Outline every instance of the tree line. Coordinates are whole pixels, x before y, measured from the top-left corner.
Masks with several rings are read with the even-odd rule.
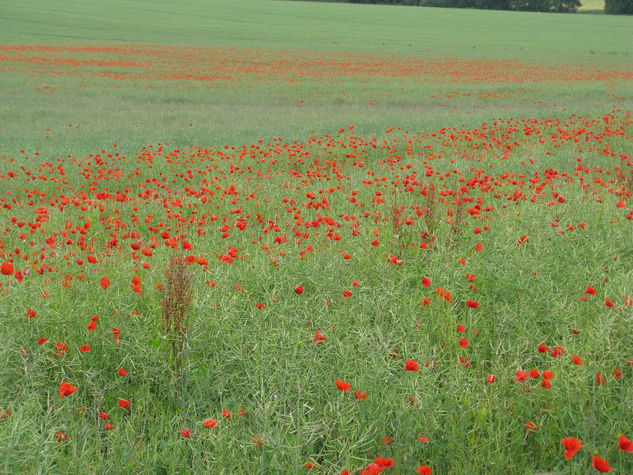
[[[581,6],[580,0],[310,0],[313,1],[326,1],[352,3],[375,4],[383,4],[432,7],[465,8],[500,10],[531,11],[537,12],[576,12],[577,8]],[[605,0],[605,13],[610,14],[633,14],[633,0]]]

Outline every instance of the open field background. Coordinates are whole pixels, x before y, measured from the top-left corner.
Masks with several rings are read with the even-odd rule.
[[[593,455],[607,458],[616,473],[633,473],[633,447],[618,437],[633,437],[633,308],[632,19],[599,15],[561,15],[265,1],[43,2],[0,4],[0,388],[0,471],[48,473],[301,473],[312,463],[314,472],[413,473],[424,464],[438,473],[590,473]],[[161,322],[164,268],[176,255],[185,255],[192,280],[190,321],[182,377],[177,377]],[[560,439],[578,437],[585,446],[569,461]],[[64,381],[77,389],[64,397]]]

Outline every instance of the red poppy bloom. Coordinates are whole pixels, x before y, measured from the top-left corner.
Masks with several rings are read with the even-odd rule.
[[[57,433],[56,431],[55,437],[58,442],[61,442],[67,440],[67,435],[64,433],[60,431],[58,431]]]
[[[467,302],[466,300],[466,305],[469,307],[474,308],[478,308],[479,304],[477,301],[468,300]]]
[[[463,333],[467,330],[466,329],[462,324],[458,324],[457,329],[457,330],[459,333]]]
[[[390,445],[395,440],[391,437],[384,437],[383,439],[382,437],[381,443],[384,445]]]
[[[622,373],[621,375],[621,370],[617,368],[616,367],[613,371],[614,375],[617,380],[621,379]]]
[[[222,413],[222,417],[227,418],[231,418],[231,412],[226,409],[223,408]]]
[[[45,338],[41,338],[38,340],[38,344],[41,345],[47,342],[49,340]]]
[[[8,261],[4,261],[6,262],[3,262],[0,268],[0,272],[4,275],[13,275],[14,271],[14,268],[12,263]]]
[[[91,350],[91,349],[90,345],[86,344],[82,346],[79,349],[80,352],[90,352]]]
[[[100,411],[99,413],[99,417],[104,420],[108,420],[109,419],[109,415],[108,413],[104,411]]]
[[[191,434],[191,430],[189,429],[185,429],[179,432],[183,438],[190,438]]]
[[[217,422],[218,421],[212,418],[207,418],[203,423],[202,425],[203,427],[212,428],[216,426]]]
[[[355,398],[358,400],[367,399],[368,397],[368,395],[366,393],[362,392],[359,390],[355,390]]]
[[[412,360],[407,360],[406,359],[404,371],[413,371],[415,372],[419,370],[419,365],[416,361]]]
[[[558,346],[557,346],[555,347],[554,347],[550,354],[553,357],[557,357],[565,353],[565,351],[562,347]]]
[[[529,372],[529,377],[533,379],[536,379],[540,377],[540,374],[538,370],[536,369],[531,369]]]
[[[612,470],[612,467],[610,466],[608,461],[600,457],[596,456],[592,456],[592,461],[593,467],[602,473],[606,473]]]
[[[539,346],[537,351],[540,353],[548,353],[550,352],[550,348],[543,343],[542,342]]]
[[[633,441],[629,440],[624,434],[620,434],[619,441],[619,450],[625,451],[627,453],[633,453]]]
[[[491,374],[487,376],[486,379],[487,382],[492,384],[493,383],[494,383],[496,378],[495,375]]]
[[[106,423],[105,425],[105,429],[108,430],[113,430],[114,428],[114,426],[110,423]]]
[[[605,305],[608,307],[612,307],[614,306],[614,302],[612,301],[608,298],[606,298],[605,301]]]
[[[125,399],[119,399],[118,402],[119,407],[122,408],[129,408],[130,406],[130,401],[129,401]]]
[[[428,475],[432,474],[432,469],[431,467],[426,465],[422,465],[417,468],[417,474],[420,475]]]
[[[123,377],[127,375],[128,374],[126,370],[122,368],[119,368],[118,372],[119,376]]]
[[[602,372],[597,372],[596,375],[596,381],[598,385],[600,385],[606,383],[606,378],[600,373]]]
[[[562,443],[565,449],[564,457],[568,460],[572,459],[574,456],[583,446],[582,442],[579,439],[572,437],[566,438],[561,439],[561,443]]]
[[[517,370],[516,375],[513,381],[524,382],[528,379],[528,373],[525,371],[521,370]]]
[[[427,277],[425,277],[422,279],[422,283],[423,287],[429,287],[431,284],[431,279]]]
[[[524,427],[528,432],[530,431],[534,431],[538,430],[537,426],[533,423],[531,422],[527,422],[524,426]]]
[[[429,442],[429,438],[424,436],[419,435],[418,439],[420,443],[427,443]]]
[[[103,276],[100,280],[100,285],[105,291],[110,286],[110,282],[108,278],[104,277]]]
[[[581,366],[583,363],[582,359],[579,356],[575,355],[571,355],[571,359],[573,363],[579,366]]]
[[[460,347],[465,348],[469,346],[469,343],[467,339],[465,338],[461,338],[459,341],[459,346],[462,346]]]
[[[62,381],[60,385],[59,392],[59,397],[62,398],[66,396],[68,396],[74,393],[77,389],[77,388],[70,384],[63,381]]]
[[[585,292],[585,294],[596,295],[596,289],[590,286],[587,286]]]
[[[545,380],[550,380],[554,378],[554,373],[548,370],[544,370],[546,371],[543,371],[542,375]]]
[[[304,287],[301,285],[297,285],[295,288],[295,293],[299,295],[303,293],[304,291]]]
[[[351,383],[346,382],[341,380],[336,380],[335,383],[337,388],[342,391],[344,392],[348,392],[351,388]]]
[[[394,459],[390,458],[382,457],[377,457],[375,458],[374,459],[374,463],[377,465],[382,468],[390,468],[394,467],[395,464]]]
[[[36,317],[36,313],[33,309],[29,308],[28,308],[26,312],[26,316],[31,319]]]

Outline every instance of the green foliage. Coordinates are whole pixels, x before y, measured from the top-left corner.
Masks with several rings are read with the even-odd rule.
[[[633,0],[605,0],[605,13],[612,14],[633,15]]]

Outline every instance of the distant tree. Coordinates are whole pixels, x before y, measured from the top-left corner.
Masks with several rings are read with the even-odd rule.
[[[524,11],[553,12],[576,12],[577,8],[581,5],[580,0],[510,0],[511,9],[515,10]]]
[[[633,14],[633,0],[605,0],[605,13],[610,14],[626,14],[630,15]]]

